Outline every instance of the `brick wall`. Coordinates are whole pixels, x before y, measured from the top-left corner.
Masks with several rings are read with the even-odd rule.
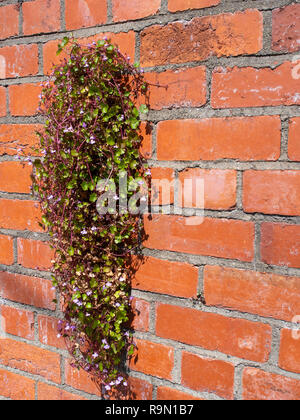
[[[175,180],[174,193],[169,201],[175,209],[180,201],[179,180],[201,177],[205,180],[205,218],[201,225],[187,225],[184,216],[158,214],[144,221],[148,238],[144,255],[149,257],[133,281],[134,305],[138,312],[134,321],[139,360],[130,364],[131,386],[139,399],[300,399],[300,332],[294,329],[300,320],[300,109],[300,43],[300,4],[287,0],[38,0],[29,1],[3,0],[0,7],[0,298],[2,326],[0,345],[0,394],[3,399],[86,399],[101,398],[99,392],[86,373],[72,370],[63,341],[57,338],[56,325],[61,313],[52,301],[55,296],[49,277],[51,255],[46,236],[38,226],[39,211],[30,194],[30,166],[22,166],[15,157],[20,144],[28,154],[37,140],[34,133],[42,121],[36,114],[40,84],[56,60],[57,41],[70,32],[87,43],[108,34],[121,50],[143,66],[148,80],[168,87],[151,89],[151,110],[148,117],[152,124],[152,134],[146,136],[144,146],[156,176]]]

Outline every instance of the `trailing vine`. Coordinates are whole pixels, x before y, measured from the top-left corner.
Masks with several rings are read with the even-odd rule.
[[[148,112],[145,104],[138,110],[135,105],[136,99],[147,90],[141,70],[131,64],[109,40],[105,39],[84,47],[73,39],[64,38],[57,53],[67,49],[67,57],[54,70],[42,90],[40,110],[46,117],[45,129],[38,133],[40,139],[39,158],[34,161],[33,189],[39,200],[43,216],[41,225],[49,232],[51,245],[55,250],[55,262],[53,268],[53,282],[63,299],[64,320],[59,323],[59,335],[65,337],[70,352],[74,359],[74,365],[82,368],[100,380],[107,392],[117,387],[127,387],[126,377],[119,372],[124,353],[130,357],[134,350],[128,326],[130,307],[130,261],[132,252],[138,247],[140,234],[143,228],[138,209],[147,199],[139,192],[150,174],[139,152],[142,138],[139,133],[140,121],[140,112]],[[126,200],[125,193],[119,185],[127,186],[130,208],[122,207]],[[120,204],[120,209],[116,212],[112,203]]]

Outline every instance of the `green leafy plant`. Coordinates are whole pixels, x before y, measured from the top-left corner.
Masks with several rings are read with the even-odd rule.
[[[119,372],[123,354],[132,355],[134,348],[129,330],[131,255],[139,245],[139,240],[143,227],[140,216],[127,210],[117,213],[108,207],[106,213],[99,211],[107,205],[109,199],[99,200],[100,192],[113,193],[116,203],[125,198],[119,188],[111,189],[111,185],[119,184],[120,178],[125,180],[127,186],[131,185],[128,199],[136,193],[131,184],[141,185],[150,174],[139,152],[142,138],[139,132],[141,112],[146,113],[148,108],[143,104],[139,111],[135,105],[137,98],[146,93],[147,86],[138,67],[131,64],[108,39],[83,47],[76,40],[65,38],[58,48],[58,53],[67,48],[68,57],[57,66],[43,87],[40,110],[46,117],[45,129],[39,133],[40,147],[36,152],[43,157],[34,161],[33,190],[39,199],[43,215],[41,224],[49,233],[52,247],[56,250],[53,270],[53,284],[62,296],[65,319],[59,323],[59,335],[65,337],[70,352],[74,359],[74,366],[81,367],[99,379],[107,392],[116,387],[127,386],[126,377]]]

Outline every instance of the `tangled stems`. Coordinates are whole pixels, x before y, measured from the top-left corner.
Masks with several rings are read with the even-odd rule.
[[[41,97],[41,111],[47,118],[43,132],[38,133],[41,147],[37,151],[42,158],[34,161],[33,189],[39,200],[43,214],[41,226],[49,232],[51,245],[55,250],[55,262],[53,266],[53,284],[61,294],[63,301],[64,320],[59,325],[60,336],[65,337],[69,350],[75,361],[74,365],[81,367],[99,379],[107,391],[119,386],[127,386],[126,379],[119,373],[123,354],[131,355],[134,350],[128,326],[130,306],[130,255],[138,245],[142,226],[140,217],[128,211],[117,214],[110,209],[104,214],[99,213],[99,192],[96,186],[103,180],[107,180],[102,190],[109,191],[111,183],[118,184],[121,173],[129,183],[141,184],[147,175],[144,162],[139,153],[142,138],[139,134],[140,112],[148,112],[145,105],[138,110],[133,102],[148,89],[139,70],[129,62],[110,41],[105,40],[83,47],[74,40],[65,38],[59,48],[58,54],[67,47],[69,58],[54,68],[49,80],[44,86]],[[114,191],[114,200],[121,200],[121,193],[118,189]]]

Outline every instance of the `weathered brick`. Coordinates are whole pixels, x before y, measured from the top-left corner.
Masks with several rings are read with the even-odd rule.
[[[99,25],[107,22],[107,0],[102,0],[100,5],[98,0],[66,0],[65,7],[65,11],[66,29],[79,29],[85,27],[89,27]]]
[[[9,265],[13,264],[14,260],[13,242],[13,238],[9,236],[4,235],[0,235],[0,264]]]
[[[287,170],[285,171],[260,171],[250,170],[244,172],[243,187],[243,206],[245,211],[249,213],[253,213],[276,214],[294,216],[300,215],[300,171]]]
[[[193,68],[188,68],[173,70],[167,70],[160,73],[145,73],[145,81],[149,83],[147,95],[149,95],[149,102],[151,109],[158,110],[165,108],[192,107],[196,107],[204,105],[206,102],[206,70],[204,66],[201,66]]]
[[[6,91],[5,87],[0,86],[0,117],[2,117],[6,116]],[[1,75],[0,77],[1,79]]]
[[[2,298],[42,308],[54,310],[56,305],[52,302],[55,297],[55,293],[52,289],[52,285],[51,281],[44,279],[5,272],[0,272],[0,295]]]
[[[54,251],[52,250],[47,242],[38,241],[27,239],[22,238],[18,238],[18,263],[27,268],[37,269],[46,271],[50,269],[52,265],[51,261],[54,257]]]
[[[32,184],[31,176],[32,172],[32,167],[26,163],[12,162],[0,162],[0,190],[5,192],[16,193],[30,193],[31,189],[30,188]]]
[[[74,394],[53,386],[40,382],[38,384],[38,400],[49,401],[54,400],[58,401],[69,400],[86,400],[85,398],[78,395]]]
[[[148,382],[139,378],[129,377],[128,380],[128,384],[130,392],[130,398],[128,399],[139,400],[152,400],[153,390],[153,386]]]
[[[31,400],[35,400],[35,381],[33,380],[17,374],[1,369],[0,372],[0,394],[5,397],[16,401],[21,400],[27,401]]]
[[[279,375],[252,368],[245,368],[243,375],[243,396],[244,400],[272,401],[300,400],[300,381]]]
[[[223,398],[231,400],[233,399],[234,382],[234,366],[233,364],[218,360],[203,358],[194,354],[183,352],[182,359],[182,384],[187,387],[202,392],[212,392]]]
[[[44,33],[55,32],[60,30],[60,0],[36,0],[34,1],[26,2],[22,5],[23,11],[23,29],[24,35],[30,35],[40,33]]]
[[[95,41],[96,42],[106,37],[110,39],[113,44],[118,46],[118,47],[123,54],[131,57],[131,61],[134,61],[135,53],[135,35],[134,31],[130,31],[127,33],[123,33],[123,32],[115,34],[113,33],[103,33],[97,34],[87,38],[78,39],[81,45],[86,45]],[[44,73],[47,74],[51,73],[53,66],[60,63],[66,56],[63,54],[57,56],[56,52],[57,52],[59,42],[61,42],[57,40],[46,42],[43,48],[43,53]]]
[[[131,369],[142,372],[149,375],[171,380],[172,378],[172,371],[174,363],[174,352],[173,348],[161,344],[153,343],[149,341],[141,340],[136,340],[137,349],[136,349],[132,359],[130,360],[129,364]]]
[[[297,52],[300,48],[299,42],[300,36],[300,4],[292,4],[285,7],[273,10],[272,35],[272,48],[274,51],[287,52]]]
[[[212,77],[212,91],[211,102],[213,108],[228,108],[251,107],[294,105],[300,105],[299,82],[293,75],[293,70],[296,64],[287,62],[275,68],[254,68],[248,67],[240,68],[236,67],[232,68],[219,68],[214,71]]]
[[[148,331],[149,329],[149,321],[150,303],[142,299],[134,298],[131,303],[133,314],[133,319],[131,324],[132,328],[138,331]]]
[[[60,373],[60,355],[41,348],[17,341],[9,339],[0,340],[0,364],[7,366],[41,376],[56,383],[60,383],[61,376]]]
[[[203,8],[215,6],[219,4],[221,0],[169,0],[168,3],[168,8],[170,12],[174,12],[186,10],[191,9],[201,9]]]
[[[300,268],[300,225],[292,225],[276,223],[263,223],[261,229],[261,257],[262,261],[268,264],[290,267]]]
[[[225,258],[236,259],[244,261],[252,261],[254,256],[254,226],[252,222],[246,222],[238,220],[233,220],[213,218],[204,218],[203,223],[192,225],[187,224],[190,219],[185,217],[164,215],[152,215],[150,221],[146,215],[144,221],[146,234],[148,237],[145,241],[145,246],[149,248],[181,252],[191,254],[211,256]]]
[[[149,159],[152,157],[152,132],[153,128],[151,124],[150,123],[142,122],[140,128],[140,134],[143,139],[141,144],[140,151],[141,154],[144,158]]]
[[[210,306],[224,307],[230,309],[248,313],[257,314],[262,316],[275,318],[291,322],[294,315],[300,312],[300,278],[280,276],[273,274],[261,273],[253,271],[240,270],[222,267],[206,266],[204,273],[204,289],[206,304]]]
[[[151,189],[152,187],[151,196],[151,205],[163,205],[174,204],[175,174],[174,170],[170,168],[160,168],[156,167],[151,169]]]
[[[176,389],[171,388],[164,386],[159,386],[157,390],[157,400],[165,400],[169,401],[180,400],[201,400],[201,398],[199,398],[192,396],[192,395],[185,392],[180,391]]]
[[[33,75],[36,75],[38,72],[38,48],[36,44],[27,44],[25,45],[19,45],[7,46],[0,48],[0,79],[22,77]]]
[[[23,230],[27,230],[37,232],[42,232],[43,230],[38,224],[41,217],[40,209],[36,202],[32,201],[20,200],[14,200],[0,199],[0,228],[6,229]]]
[[[272,330],[270,326],[261,323],[251,322],[247,320],[227,317],[213,313],[208,313],[193,309],[180,307],[164,304],[158,304],[157,308],[156,329],[156,334],[161,337],[200,347],[214,351],[216,350],[226,354],[249,360],[260,362],[265,362],[268,360],[271,348]]]
[[[4,325],[2,325],[2,329],[3,329],[5,333],[25,338],[29,340],[34,340],[34,316],[33,312],[28,311],[6,306],[0,306],[1,312],[2,321],[4,321]]]
[[[175,22],[164,26],[158,25],[147,28],[141,32],[141,64],[145,67],[149,67],[160,65],[204,60],[213,55],[220,56],[236,56],[246,54],[254,54],[261,50],[262,46],[263,19],[261,13],[257,10],[247,10],[243,12],[232,13],[203,17],[196,17],[187,23]]]
[[[19,33],[19,12],[18,5],[14,4],[15,5],[8,5],[0,7],[0,39],[3,39],[18,35]]]
[[[190,264],[172,261],[161,260],[151,257],[146,257],[144,262],[139,267],[132,280],[132,287],[135,288],[152,292],[187,298],[196,297],[197,293],[198,277],[198,272],[197,268],[190,265]]]
[[[36,131],[42,130],[42,126],[39,124],[2,124],[0,127],[0,155],[18,155],[18,149],[22,148],[23,152],[28,155],[34,155],[32,148],[38,146],[38,136],[36,135]]]
[[[279,365],[282,369],[296,373],[300,374],[300,331],[294,330],[283,329],[281,332],[280,353],[279,356]]]
[[[290,119],[289,130],[288,155],[290,159],[296,161],[300,161],[300,140],[299,142],[300,136],[300,117],[296,118]]]
[[[204,188],[203,192],[204,196],[204,209],[221,210],[227,210],[236,206],[236,201],[237,175],[235,170],[222,170],[214,169],[208,170],[196,168],[189,168],[179,173],[179,178],[180,182],[179,187],[179,197],[181,205],[184,207],[192,208],[197,207],[196,202],[197,180],[204,182],[203,186]],[[190,182],[192,188],[188,187]]]
[[[59,333],[58,332],[58,324],[59,320],[55,318],[40,315],[38,318],[39,338],[40,342],[46,345],[62,349],[67,349],[64,339],[62,337],[58,337]]]
[[[276,161],[280,156],[281,130],[281,124],[279,116],[262,116],[256,117],[216,118],[196,120],[174,120],[159,122],[157,131],[157,156],[159,160],[177,160],[184,161],[203,160],[238,159],[244,161],[259,160]]]
[[[119,22],[129,20],[135,20],[150,16],[155,14],[159,11],[161,4],[161,0],[143,0],[143,3],[139,0],[131,0],[129,5],[127,0],[112,0],[112,6],[113,18],[114,22]]]
[[[38,113],[39,100],[40,102],[39,96],[41,93],[42,88],[39,84],[35,84],[29,83],[31,84],[13,85],[9,87],[9,107],[11,115],[16,116],[32,116]]]
[[[81,390],[87,393],[102,397],[101,388],[96,385],[92,380],[91,375],[90,375],[82,369],[79,370],[70,366],[70,361],[66,359],[65,364],[65,383],[70,386],[76,389]]]

